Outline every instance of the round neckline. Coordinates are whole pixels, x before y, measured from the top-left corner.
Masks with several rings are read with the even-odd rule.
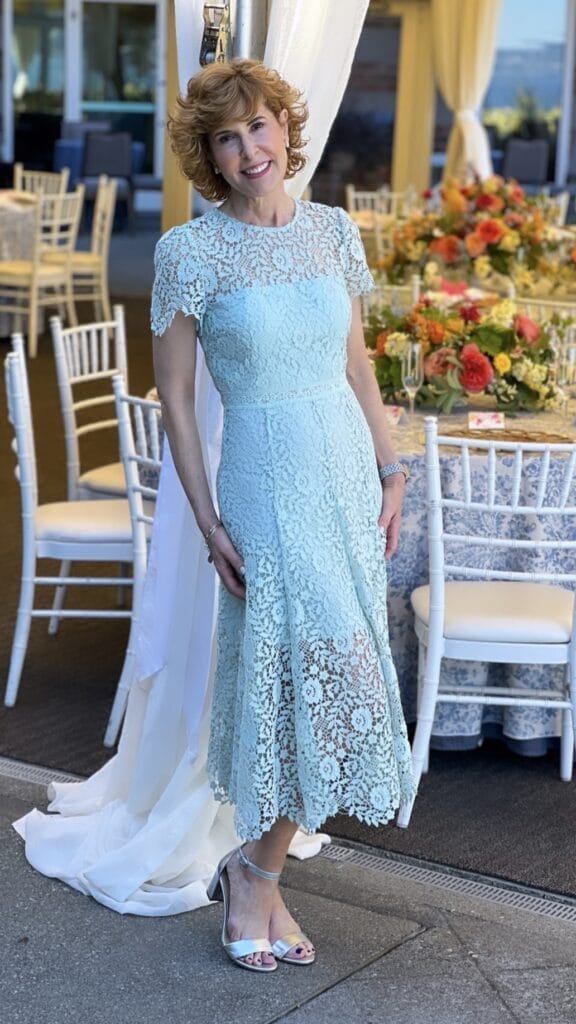
[[[231,223],[243,228],[254,230],[257,232],[265,231],[278,232],[282,232],[293,227],[299,217],[300,205],[300,200],[294,198],[294,211],[291,219],[286,224],[277,226],[271,225],[259,225],[246,222],[229,215],[218,207],[215,208],[214,212]]]

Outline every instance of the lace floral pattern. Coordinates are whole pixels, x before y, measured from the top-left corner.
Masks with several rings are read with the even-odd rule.
[[[246,839],[259,837],[282,814],[312,831],[337,810],[348,812],[371,824],[385,823],[412,793],[411,760],[387,632],[384,541],[376,525],[382,496],[369,429],[346,379],[346,344],[351,315],[350,298],[372,287],[357,229],[342,210],[298,202],[293,220],[283,228],[257,228],[242,224],[217,211],[168,233],[157,246],[152,329],[161,336],[178,308],[197,319],[206,359],[224,403],[224,428],[218,490],[220,514],[246,565],[246,603],[221,590],[218,624],[218,652],[208,770],[217,797],[235,804],[237,832]]]

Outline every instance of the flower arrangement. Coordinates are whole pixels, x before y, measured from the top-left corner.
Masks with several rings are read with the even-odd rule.
[[[513,301],[506,299],[484,311],[474,302],[465,301],[450,309],[441,309],[424,299],[405,314],[395,315],[388,307],[371,316],[366,334],[367,346],[372,350],[375,370],[381,390],[387,399],[395,401],[402,390],[402,355],[409,343],[419,342],[423,351],[424,385],[420,392],[420,401],[434,403],[440,411],[450,412],[456,401],[465,400],[472,395],[488,394],[494,397],[497,407],[510,412],[554,408],[560,399],[553,377],[554,335],[570,326],[567,318],[557,318],[541,325],[517,310]]]
[[[449,184],[439,192],[437,210],[430,207],[414,213],[394,231],[391,251],[378,260],[375,269],[383,271],[390,282],[399,284],[416,271],[424,276],[426,283],[432,283],[441,270],[458,273],[461,278],[472,279],[505,289],[513,285],[521,292],[535,292],[537,281],[552,279],[548,293],[562,287],[576,289],[576,246],[568,245],[556,227],[546,221],[545,210],[539,197],[528,196],[515,181],[494,176],[484,181],[477,180],[468,185]],[[425,199],[430,200],[431,193],[425,193]]]

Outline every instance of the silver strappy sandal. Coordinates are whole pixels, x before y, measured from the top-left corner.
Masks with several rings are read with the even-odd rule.
[[[260,877],[277,882],[281,874],[266,871],[250,861],[243,851],[242,847],[238,847],[226,855],[221,861],[207,889],[208,899],[224,901],[224,918],[221,938],[224,949],[230,958],[237,966],[249,970],[262,973],[269,973],[276,970],[278,965],[276,961],[272,964],[250,964],[241,958],[259,953],[273,953],[272,947],[268,939],[245,939],[230,941],[228,935],[228,918],[230,902],[230,885],[226,869],[232,857],[237,853],[242,866]]]
[[[309,965],[315,962],[316,953],[314,952],[307,957],[297,958],[289,955],[292,951],[305,944],[313,945],[303,932],[298,931],[284,935],[273,943],[272,947],[272,951],[277,960],[296,965]]]

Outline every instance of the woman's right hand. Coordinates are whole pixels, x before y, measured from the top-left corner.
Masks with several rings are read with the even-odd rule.
[[[242,558],[235,548],[224,526],[219,526],[207,543],[209,548],[210,557],[226,589],[235,597],[245,600],[244,563]]]

